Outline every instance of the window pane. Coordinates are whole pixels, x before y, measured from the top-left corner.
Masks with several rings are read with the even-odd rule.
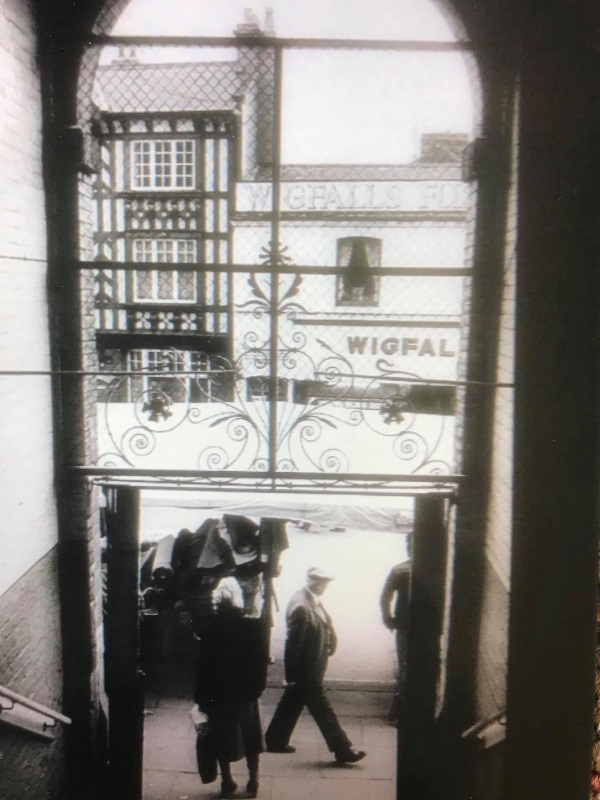
[[[171,142],[165,141],[158,141],[154,143],[155,149],[155,186],[161,188],[170,187],[172,180],[172,167]]]
[[[214,213],[214,209],[215,205],[214,201],[210,200],[205,200],[205,230],[208,232],[215,232]]]
[[[148,240],[134,240],[133,245],[133,261],[148,262],[152,261],[152,241]]]
[[[206,273],[206,303],[209,305],[215,305],[215,273]]]
[[[215,263],[215,241],[212,239],[208,239],[205,243],[205,259],[207,264]]]
[[[133,186],[136,188],[143,188],[151,186],[150,142],[133,142]]]
[[[175,141],[175,156],[176,172],[174,186],[178,188],[194,188],[194,171],[195,169],[193,143],[191,140]]]
[[[214,140],[210,139],[205,141],[205,184],[204,189],[209,192],[214,191],[215,187],[214,153],[215,144]]]
[[[155,260],[162,263],[167,262],[173,261],[173,245],[172,241],[168,240],[157,240],[155,244],[156,244],[156,256]]]
[[[228,228],[228,200],[219,200],[219,228],[220,232],[227,232]]]
[[[224,192],[228,190],[228,148],[229,144],[227,140],[221,139],[219,142],[219,167],[218,180],[219,184],[218,187],[219,191]]]
[[[174,295],[174,273],[167,271],[161,271],[157,273],[158,277],[158,300],[166,300],[173,299]]]
[[[142,371],[142,350],[132,350],[129,354],[129,369],[132,371]]]
[[[152,273],[148,272],[136,272],[134,276],[135,294],[137,299],[143,300],[152,299],[153,297],[153,286]]]
[[[148,371],[161,371],[162,367],[162,351],[158,350],[148,350],[146,351],[142,351],[146,357],[146,367]]]
[[[191,369],[196,372],[207,372],[209,368],[208,356],[204,353],[198,352],[191,352]]]
[[[176,260],[181,263],[194,263],[196,260],[196,241],[192,240],[177,240],[177,256]]]
[[[195,144],[193,140],[166,140],[136,141],[132,143],[132,188],[170,188],[191,189],[195,188]]]
[[[348,237],[338,240],[338,265],[346,267],[346,273],[337,279],[337,291],[336,304],[351,306],[377,306],[379,302],[379,277],[370,274],[371,268],[381,264],[381,240],[370,237]]]
[[[219,299],[221,304],[225,304],[227,302],[228,288],[228,275],[224,273],[219,273]]]
[[[184,272],[178,274],[178,299],[180,300],[191,301],[195,299],[195,273],[182,273]]]

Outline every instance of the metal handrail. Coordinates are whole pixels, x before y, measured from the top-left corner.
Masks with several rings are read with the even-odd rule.
[[[502,721],[506,716],[506,708],[499,710],[493,714],[479,721],[462,733],[461,738],[465,738],[479,733],[484,730],[487,726],[497,722],[504,725]]]
[[[18,704],[37,712],[51,719],[67,724],[71,724],[72,720],[68,717],[11,690],[4,686],[0,685],[0,697],[5,697],[10,700],[15,704]]]

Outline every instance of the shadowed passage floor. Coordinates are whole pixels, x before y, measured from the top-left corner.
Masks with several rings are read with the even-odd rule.
[[[293,755],[263,754],[261,758],[259,798],[263,800],[376,800],[395,800],[396,729],[386,720],[392,698],[389,691],[353,688],[330,689],[330,698],[343,725],[356,748],[368,751],[367,758],[355,765],[339,765],[335,763],[310,715],[305,710],[296,728],[292,741],[297,750]],[[171,667],[153,678],[147,690],[144,745],[144,800],[214,800],[219,796],[220,781],[207,785],[202,784],[197,773],[195,758],[195,734],[189,715],[192,693],[191,681],[186,671]],[[278,686],[270,686],[263,695],[261,706],[264,728],[268,724],[282,691]],[[244,760],[233,765],[233,775],[243,791],[247,778]]]

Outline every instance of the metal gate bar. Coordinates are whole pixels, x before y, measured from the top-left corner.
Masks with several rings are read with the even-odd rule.
[[[180,46],[207,47],[227,47],[238,45],[262,48],[293,49],[355,49],[379,51],[383,50],[396,51],[445,53],[460,52],[476,52],[476,44],[465,40],[455,41],[408,40],[404,41],[388,40],[308,38],[292,38],[263,36],[259,39],[251,36],[227,37],[143,36],[127,36],[93,35],[84,39],[88,46]]]

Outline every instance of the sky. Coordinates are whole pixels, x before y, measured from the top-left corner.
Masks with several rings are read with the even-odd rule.
[[[131,0],[112,32],[123,35],[167,35],[230,36],[237,24],[242,20],[245,8],[251,7],[260,19],[264,20],[266,7],[273,8],[276,34],[283,37],[312,37],[451,40],[455,38],[446,21],[432,0],[269,0],[265,3],[254,0]]]
[[[419,156],[421,135],[428,132],[473,132],[474,119],[472,90],[464,57],[459,53],[338,51],[314,50],[286,50],[283,63],[282,163],[393,164],[408,163]],[[456,37],[432,0],[280,0],[268,0],[273,11],[275,32],[282,37],[453,41]],[[229,36],[244,17],[244,9],[250,7],[263,24],[267,3],[250,0],[131,0],[113,30],[114,35]],[[137,48],[139,60],[213,60],[232,56],[234,51],[170,48],[161,50]],[[115,54],[112,50],[103,57],[104,62]]]

